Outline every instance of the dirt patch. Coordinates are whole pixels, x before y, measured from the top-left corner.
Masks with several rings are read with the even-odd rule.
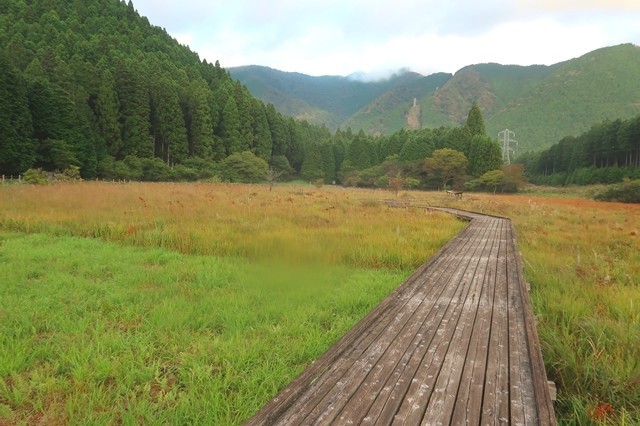
[[[411,107],[407,116],[407,123],[410,129],[421,129],[421,105],[418,103],[413,103],[415,104]]]

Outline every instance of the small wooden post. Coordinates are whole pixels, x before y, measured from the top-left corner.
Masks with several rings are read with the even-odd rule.
[[[547,383],[548,386],[551,399],[551,400],[554,404],[557,400],[557,390],[556,386],[554,382],[550,380],[548,380]]]

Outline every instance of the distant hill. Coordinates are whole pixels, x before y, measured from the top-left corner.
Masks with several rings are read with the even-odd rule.
[[[627,118],[640,113],[640,47],[630,44],[599,49],[578,58],[549,66],[538,65],[526,66],[491,64],[480,64],[464,67],[454,75],[442,73],[425,76],[411,72],[401,73],[385,81],[365,82],[351,78],[330,76],[314,77],[296,73],[286,73],[268,68],[253,66],[228,69],[233,77],[244,83],[252,94],[267,103],[273,103],[277,110],[285,114],[317,124],[324,124],[332,130],[350,127],[354,130],[363,129],[370,134],[389,134],[401,129],[415,126],[416,118],[411,118],[419,111],[419,124],[422,128],[463,124],[472,103],[476,101],[481,108],[489,132],[493,135],[506,128],[515,131],[519,152],[542,149],[553,144],[566,135],[577,135],[587,130],[592,124],[608,119]]]
[[[422,96],[434,89],[427,89],[433,86],[432,81],[436,80],[444,83],[451,75],[425,77],[417,73],[403,72],[383,81],[365,82],[355,75],[350,77],[328,76],[314,77],[299,73],[285,72],[266,67],[254,65],[227,69],[233,77],[243,83],[253,95],[267,103],[272,103],[281,113],[317,124],[324,124],[331,129],[335,130],[365,106],[376,103],[379,97],[390,96],[395,100],[399,95],[403,101],[409,102],[407,96]]]

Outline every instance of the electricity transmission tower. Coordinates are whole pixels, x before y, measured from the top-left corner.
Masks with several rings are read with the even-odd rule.
[[[512,154],[515,158],[515,148],[513,145],[517,146],[518,142],[514,139],[515,135],[515,132],[506,129],[498,133],[499,140],[502,144],[502,148],[503,160],[506,165],[511,164],[511,158]]]

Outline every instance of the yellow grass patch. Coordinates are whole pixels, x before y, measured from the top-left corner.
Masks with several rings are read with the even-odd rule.
[[[255,259],[273,258],[300,261],[326,262],[368,267],[401,268],[415,268],[431,255],[448,239],[465,225],[446,215],[410,209],[390,208],[374,200],[390,196],[387,192],[343,189],[338,187],[279,186],[270,191],[267,187],[217,184],[164,184],[134,183],[125,185],[108,183],[82,183],[45,186],[9,186],[0,189],[0,227],[11,230],[95,237],[146,247],[166,247],[182,253],[233,256]]]

